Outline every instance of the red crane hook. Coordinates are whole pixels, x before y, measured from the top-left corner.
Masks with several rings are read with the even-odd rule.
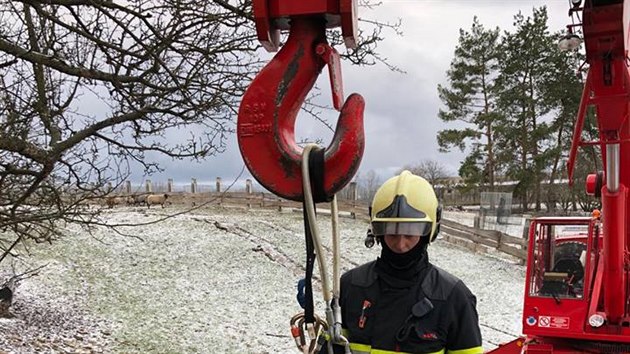
[[[320,19],[304,16],[293,16],[291,20],[290,33],[287,41],[275,56],[254,79],[244,94],[239,110],[237,124],[237,134],[240,150],[247,167],[259,183],[272,192],[288,200],[303,201],[303,192],[301,166],[302,148],[296,144],[294,134],[295,121],[301,106],[327,61],[323,56],[334,50],[327,44],[325,36],[325,23]],[[324,150],[323,175],[323,189],[326,199],[330,198],[350,181],[358,169],[364,151],[364,137],[363,124],[364,100],[359,94],[351,94],[343,105],[333,138],[329,146]],[[339,85],[339,81],[332,79],[333,86]]]

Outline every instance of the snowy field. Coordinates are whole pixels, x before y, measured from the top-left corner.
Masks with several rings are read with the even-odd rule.
[[[126,237],[101,229],[92,236],[69,226],[65,240],[31,248],[30,267],[46,265],[39,275],[25,280],[18,288],[13,307],[15,318],[0,320],[0,353],[298,353],[289,332],[289,319],[300,310],[295,298],[296,281],[303,276],[304,256],[302,213],[285,213],[214,208],[176,216],[164,222],[126,229]],[[517,336],[521,330],[521,312],[525,268],[508,259],[468,251],[439,240],[429,247],[430,260],[462,279],[477,296],[484,348],[488,350]],[[341,217],[342,271],[376,258],[381,248],[366,249],[363,245],[367,222]],[[118,208],[111,211],[111,222],[146,223],[177,209]],[[326,247],[330,252],[330,217],[321,215],[319,223]],[[321,293],[316,292],[318,313],[323,316]],[[17,268],[25,268],[26,264],[15,262]],[[463,220],[469,216],[462,214],[456,218]]]

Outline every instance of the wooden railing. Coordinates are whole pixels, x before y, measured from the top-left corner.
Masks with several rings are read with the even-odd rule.
[[[243,192],[206,192],[200,193],[174,192],[168,194],[170,203],[177,205],[198,206],[203,204],[239,208],[269,209],[281,211],[292,210],[301,213],[302,203],[281,198],[273,194],[264,192],[253,193]],[[449,242],[463,246],[474,251],[481,252],[488,248],[495,249],[524,261],[527,256],[527,239],[513,236],[498,231],[481,229],[460,224],[451,220],[441,220],[441,237]],[[339,199],[338,204],[339,210],[343,216],[369,221],[368,207],[364,201]],[[318,212],[322,214],[330,213],[330,205],[322,202],[318,207]]]
[[[480,251],[485,248],[493,248],[507,254],[515,257],[525,262],[527,256],[527,240],[519,237],[515,237],[495,230],[484,230],[463,225],[450,220],[442,220],[441,225],[441,233],[443,238],[448,241],[466,247],[475,251]]]
[[[190,205],[194,206],[202,204],[213,205],[217,205],[229,207],[258,208],[273,209],[294,208],[302,208],[302,203],[281,198],[273,194],[260,192],[256,193],[238,192],[213,192],[195,193],[175,192],[166,194],[170,195],[168,199],[171,204],[182,205]],[[368,210],[367,206],[362,201],[338,199],[339,209],[350,213],[354,213],[357,217],[369,219]],[[328,208],[327,203],[322,203],[317,206],[324,209]]]

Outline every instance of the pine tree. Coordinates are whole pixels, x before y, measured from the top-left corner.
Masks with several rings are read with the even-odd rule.
[[[441,151],[446,152],[455,147],[463,151],[467,149],[466,142],[471,143],[468,147],[469,154],[464,165],[460,169],[460,176],[464,177],[467,183],[481,183],[489,185],[490,190],[494,189],[496,174],[498,169],[495,156],[495,145],[496,133],[494,129],[494,123],[497,118],[495,107],[497,98],[494,82],[498,74],[499,61],[499,28],[487,30],[479,23],[478,18],[474,17],[470,32],[460,29],[459,43],[455,51],[453,60],[447,73],[448,81],[448,88],[438,84],[439,97],[447,108],[440,110],[438,116],[443,122],[452,122],[459,121],[465,123],[465,127],[441,130],[438,134],[438,142]]]
[[[555,210],[561,190],[555,186],[556,180],[566,178],[566,160],[571,147],[573,130],[583,87],[583,83],[576,70],[585,57],[578,52],[569,52],[556,50],[550,53],[548,69],[542,78],[542,97],[551,108],[550,114],[552,119],[550,123],[551,135],[544,151],[541,155],[541,159],[545,164],[548,175],[548,181],[546,193],[546,204],[548,210]],[[562,33],[554,33],[551,38],[561,38]],[[593,130],[593,126],[585,126],[585,131]],[[586,125],[593,121],[589,119]],[[589,153],[586,158],[593,156]]]
[[[545,152],[553,133],[554,126],[547,116],[554,109],[554,102],[547,97],[549,72],[553,70],[554,55],[558,52],[554,38],[550,35],[547,24],[548,16],[545,7],[533,8],[533,15],[526,17],[520,12],[514,17],[516,30],[512,33],[505,33],[502,43],[501,73],[496,83],[499,94],[498,107],[504,117],[497,126],[497,145],[499,153],[498,160],[506,164],[508,177],[518,182],[513,193],[521,197],[522,205],[525,211],[528,207],[528,191],[533,190],[533,197],[536,204],[536,211],[541,209],[541,184],[543,180],[543,172],[549,164],[549,156]]]

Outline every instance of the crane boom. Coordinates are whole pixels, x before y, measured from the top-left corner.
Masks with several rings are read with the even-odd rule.
[[[523,311],[523,330],[524,336],[491,351],[494,354],[543,353],[552,354],[585,353],[630,353],[630,226],[630,200],[628,193],[630,186],[630,21],[630,0],[586,0],[581,8],[581,1],[574,1],[570,14],[582,11],[582,24],[588,70],[574,131],[568,164],[569,180],[573,181],[573,172],[579,147],[585,145],[597,145],[601,147],[604,170],[588,175],[586,182],[586,192],[601,199],[601,211],[595,211],[592,217],[544,217],[534,219],[530,227],[525,297]],[[599,132],[597,141],[582,141],[582,127],[588,107],[594,107]],[[570,32],[575,26],[569,25]]]

